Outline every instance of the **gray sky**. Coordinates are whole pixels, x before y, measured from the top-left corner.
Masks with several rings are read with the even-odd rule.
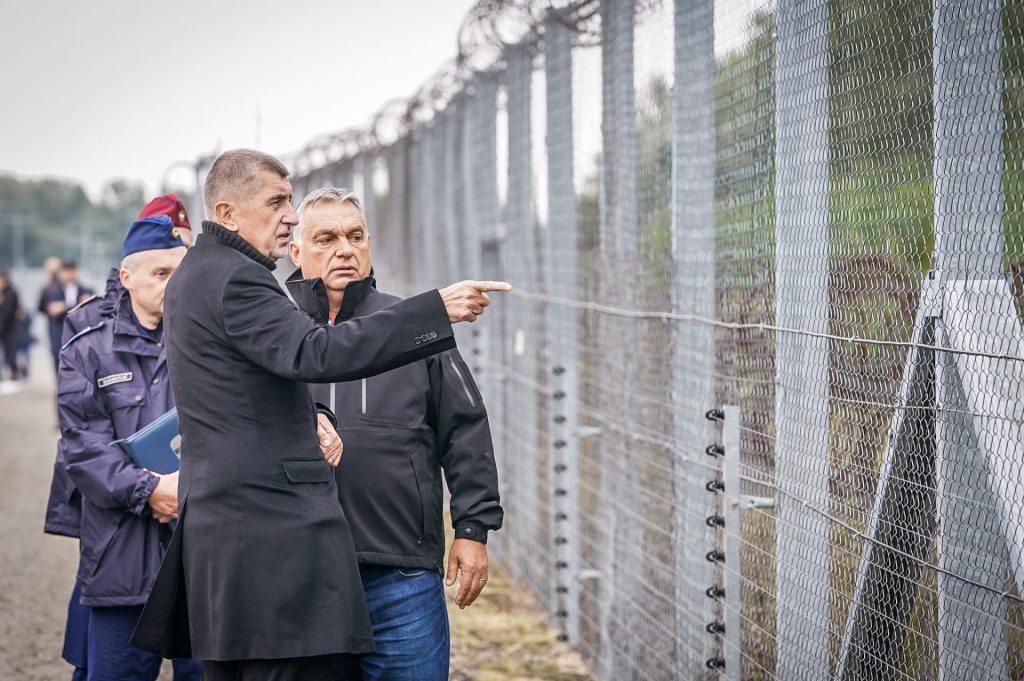
[[[315,135],[362,124],[389,98],[409,95],[456,51],[457,29],[474,0],[179,0],[167,2],[148,0],[0,0],[0,94],[0,170],[27,176],[49,175],[81,180],[93,196],[109,177],[142,179],[150,192],[156,190],[166,168],[176,160],[190,161],[202,152],[257,144],[257,111],[261,120],[259,147],[274,154],[294,151]]]

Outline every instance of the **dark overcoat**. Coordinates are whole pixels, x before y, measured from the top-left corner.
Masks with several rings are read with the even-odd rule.
[[[173,389],[178,403],[181,434],[180,518],[170,549],[132,642],[166,656],[211,660],[271,659],[373,651],[372,637],[350,531],[338,499],[334,475],[321,454],[315,432],[315,407],[305,382],[352,380],[374,375],[455,347],[454,335],[439,293],[433,290],[367,316],[333,327],[319,327],[294,307],[270,272],[274,265],[235,234],[209,221],[168,285],[165,302],[166,345]]]

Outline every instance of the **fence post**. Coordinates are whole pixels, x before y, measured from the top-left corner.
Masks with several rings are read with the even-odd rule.
[[[725,406],[722,411],[724,416],[723,439],[724,525],[723,529],[725,558],[723,583],[725,588],[724,603],[725,644],[724,648],[725,676],[738,680],[742,678],[742,555],[742,512],[749,502],[742,492],[741,415],[739,406]]]
[[[1001,99],[1003,93],[1001,0],[936,0],[933,13],[935,233],[936,267],[947,294],[942,318],[938,321],[937,342],[945,347],[993,346],[978,340],[998,327],[1004,345],[1021,329],[1011,301],[1006,314],[999,315],[999,297],[994,286],[986,295],[970,295],[982,280],[996,283],[1002,278],[1004,247],[1002,220],[1004,211],[1002,135],[1004,127]],[[1006,599],[1000,596],[1007,574],[1006,550],[999,524],[1019,516],[1005,500],[1020,493],[993,495],[993,490],[1019,487],[1020,468],[1002,462],[1020,456],[1019,426],[1013,443],[998,442],[1006,424],[986,424],[983,419],[989,415],[1021,417],[1017,406],[1000,415],[1004,396],[1019,404],[1019,384],[1011,388],[1013,370],[1000,372],[1003,388],[977,391],[987,382],[984,374],[991,361],[937,353],[936,398],[939,408],[936,430],[938,557],[940,567],[995,589],[989,592],[943,573],[938,574],[939,620],[939,678],[943,680],[980,678],[1007,679]],[[951,303],[952,286],[967,293]],[[962,308],[972,297],[981,310]],[[1013,564],[1020,580],[1019,554]],[[1013,542],[1015,528],[1005,536]]]
[[[551,402],[550,440],[552,449],[553,513],[556,539],[565,539],[555,550],[556,606],[567,640],[574,646],[580,643],[579,616],[580,562],[579,524],[579,370],[580,360],[578,344],[580,314],[577,310],[548,304],[546,308],[552,387],[562,397]],[[548,202],[547,278],[550,295],[574,300],[579,298],[579,248],[574,166],[572,83],[572,33],[552,10],[544,24],[547,122]]]
[[[777,673],[780,679],[827,679],[830,669],[829,520],[819,511],[829,507],[829,389],[827,341],[819,338],[778,331],[776,335],[776,477],[779,486],[801,491],[806,504],[794,503],[792,496],[780,495],[777,516]],[[828,333],[828,122],[829,49],[827,0],[779,0],[776,16],[776,295],[775,316],[777,326],[819,333]]]
[[[673,151],[672,238],[673,268],[672,303],[674,312],[710,318],[715,317],[715,240],[714,197],[716,143],[714,113],[714,0],[676,0],[674,10],[675,40],[675,70],[673,94]],[[705,625],[715,619],[716,604],[704,591],[715,584],[716,566],[705,559],[705,552],[714,547],[714,529],[698,520],[706,514],[706,469],[697,462],[675,459],[675,513],[673,522],[676,562],[676,628],[681,645],[677,646],[677,670],[679,678],[695,679],[707,674],[706,661],[717,656],[717,643],[705,630]],[[716,426],[701,415],[715,403],[716,350],[713,326],[675,323],[672,328],[672,392],[674,441],[684,443],[707,443],[713,440]],[[738,679],[738,669],[725,668]],[[725,529],[739,534],[739,527]]]
[[[508,135],[507,254],[513,286],[536,290],[540,273],[536,267],[538,252],[535,239],[535,218],[532,179],[532,140],[531,113],[533,56],[529,44],[509,46],[506,52],[507,71]],[[509,429],[510,443],[518,442],[516,492],[518,500],[531,510],[518,516],[523,524],[523,546],[535,545],[543,540],[546,550],[551,550],[541,522],[546,521],[540,495],[542,488],[538,453],[540,449],[538,395],[532,384],[537,378],[539,342],[538,321],[534,303],[522,299],[510,300],[511,340],[508,364],[514,379],[508,383],[511,410],[517,414],[517,428]],[[537,562],[533,561],[526,568],[525,577],[533,587],[544,591],[547,598],[553,588],[550,575],[537,574]]]
[[[602,120],[602,170],[600,204],[599,294],[601,302],[631,309],[637,308],[637,286],[622,286],[621,271],[640,275],[643,264],[639,254],[639,224],[637,208],[637,147],[634,43],[637,0],[601,0]],[[645,562],[634,536],[634,519],[614,504],[606,503],[601,522],[605,531],[601,572],[601,644],[597,673],[614,679],[626,675],[628,664],[621,655],[615,655],[612,641],[623,631],[632,630],[643,617],[634,604],[644,599],[641,574],[632,567]],[[636,348],[638,336],[637,321],[602,315],[600,322],[602,373],[608,383],[624,386],[618,394],[602,388],[598,402],[600,411],[632,425],[640,422],[635,397],[638,389]],[[614,473],[622,456],[638,459],[646,446],[625,437],[620,431],[603,435],[599,448],[602,493],[620,505],[629,503],[631,491],[634,499],[640,468],[633,462],[627,463],[625,476]]]

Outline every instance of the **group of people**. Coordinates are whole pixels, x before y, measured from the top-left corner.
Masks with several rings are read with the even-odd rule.
[[[287,169],[276,158],[253,150],[232,150],[217,157],[203,186],[206,218],[194,243],[187,212],[173,194],[155,198],[126,231],[120,267],[112,269],[105,293],[65,307],[58,353],[59,440],[45,530],[79,539],[80,563],[69,605],[63,657],[75,667],[72,679],[154,681],[163,658],[173,658],[175,679],[313,681],[364,679],[429,681],[448,678],[449,633],[444,584],[460,584],[454,602],[463,609],[473,603],[487,583],[487,535],[503,524],[487,411],[469,368],[457,351],[452,324],[476,319],[490,303],[487,292],[509,290],[506,283],[465,281],[403,300],[377,290],[372,265],[372,240],[361,201],[351,190],[331,187],[314,190],[294,209]],[[176,407],[180,434],[180,471],[163,475],[140,467],[116,444]],[[270,272],[287,255],[296,266],[283,291]],[[443,484],[447,483],[453,540],[445,563]]]
[[[3,363],[0,367],[0,380],[6,375],[8,381],[18,381],[27,378],[29,373],[29,350],[34,340],[31,333],[32,313],[25,307],[8,271],[0,269],[0,345],[3,349]],[[77,262],[50,257],[43,264],[48,279],[40,294],[37,309],[47,320],[51,353],[54,359],[54,368],[56,372],[64,319],[68,311],[93,295],[93,290],[79,282]]]

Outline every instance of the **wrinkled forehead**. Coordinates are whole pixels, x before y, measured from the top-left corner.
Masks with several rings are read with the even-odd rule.
[[[256,186],[255,194],[260,198],[265,198],[280,195],[284,195],[290,198],[292,194],[292,187],[288,178],[280,176],[275,172],[265,169],[261,171]]]
[[[330,233],[338,235],[347,234],[358,231],[366,231],[366,225],[362,214],[359,210],[351,201],[321,201],[306,209],[303,215],[304,232],[312,238],[316,234]]]

